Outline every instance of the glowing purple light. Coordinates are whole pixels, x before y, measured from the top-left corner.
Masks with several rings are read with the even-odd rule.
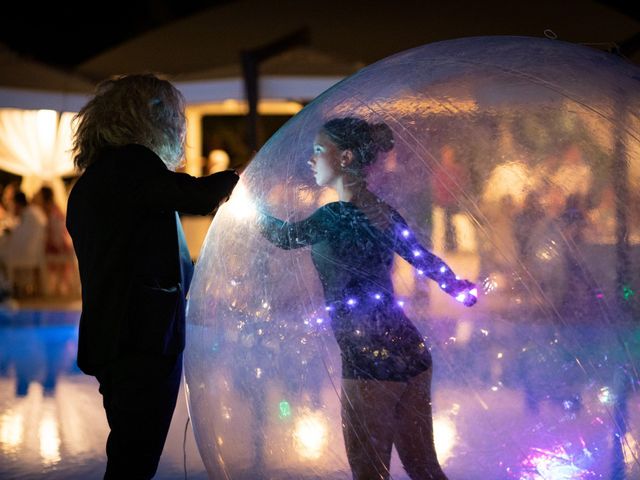
[[[347,304],[351,306],[355,305],[357,302],[354,298],[350,298],[347,300]]]
[[[325,309],[325,311],[332,311],[333,309],[333,307],[331,306],[326,306]]]
[[[419,269],[417,271],[418,275],[424,275],[424,271]]]
[[[325,321],[321,318],[317,318],[316,321],[317,324],[321,324]]]
[[[405,229],[402,231],[402,235],[404,238],[408,238],[410,234],[409,230]]]
[[[444,283],[440,284],[440,287],[443,289],[445,289],[447,285],[445,284],[447,283]]]
[[[439,270],[441,273],[445,273],[447,270],[447,269],[444,265],[442,266],[441,266]]]
[[[414,257],[418,257],[421,256],[421,252],[418,250],[414,250],[413,253]]]
[[[378,293],[377,292],[374,296],[375,299],[380,300],[382,298],[380,294]]]
[[[463,303],[467,297],[468,296],[464,293],[459,293],[455,298],[457,301]]]
[[[403,300],[399,300],[398,302],[397,300],[397,304],[401,307],[402,307],[406,304],[405,303]]]

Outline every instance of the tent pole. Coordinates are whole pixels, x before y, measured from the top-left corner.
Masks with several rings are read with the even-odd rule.
[[[241,59],[245,88],[245,92],[248,105],[247,124],[247,142],[253,155],[257,151],[260,145],[259,132],[259,117],[258,112],[259,90],[259,67],[260,63],[278,54],[297,46],[309,44],[309,29],[305,27],[282,37],[264,46],[251,50],[246,50],[241,52]]]

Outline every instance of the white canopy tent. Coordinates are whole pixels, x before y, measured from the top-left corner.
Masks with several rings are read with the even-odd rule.
[[[23,177],[21,188],[28,196],[32,196],[45,183],[52,187],[59,204],[64,205],[66,196],[62,178],[73,173],[74,168],[71,152],[71,126],[73,113],[65,112],[61,114],[53,110],[0,109],[0,169]]]
[[[544,0],[528,6],[516,6],[497,0],[474,4],[455,2],[433,3],[397,0],[391,9],[385,1],[328,0],[320,7],[312,3],[286,0],[276,3],[253,0],[239,0],[221,4],[141,35],[102,53],[77,67],[74,72],[65,72],[22,58],[0,45],[0,109],[49,109],[59,112],[75,112],[86,102],[96,81],[114,74],[135,71],[155,71],[168,75],[185,95],[188,105],[188,171],[196,174],[201,155],[194,146],[201,144],[200,120],[203,115],[219,111],[239,113],[246,111],[245,90],[240,59],[241,53],[258,49],[296,31],[306,31],[307,40],[264,60],[260,65],[259,89],[263,110],[280,102],[280,108],[292,114],[290,101],[308,101],[358,69],[394,53],[423,44],[452,38],[481,35],[519,35],[542,36],[547,28],[562,40],[592,44],[611,45],[632,37],[640,30],[640,22],[596,1],[572,0],[559,4],[552,0]],[[17,156],[15,152],[41,152],[32,133],[17,134],[10,140],[0,137],[0,151],[5,158],[11,157],[15,160],[1,167],[25,177],[25,188],[61,175],[70,164],[67,151],[52,152],[36,161],[31,153]],[[26,120],[26,115],[20,120],[4,120],[33,132],[38,120]],[[58,113],[58,134],[66,134],[65,116]],[[17,161],[26,163],[17,169]]]
[[[66,196],[62,178],[73,173],[73,163],[71,155],[71,123],[73,115],[87,100],[94,84],[78,76],[22,57],[0,44],[0,169],[22,177],[21,189],[30,197],[44,184],[51,186],[60,205],[66,205]]]

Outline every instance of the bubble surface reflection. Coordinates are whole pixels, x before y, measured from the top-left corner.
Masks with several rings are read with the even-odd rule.
[[[460,276],[478,284],[479,302],[469,310],[441,291],[438,285],[397,255],[393,261],[393,296],[420,333],[433,358],[433,408],[437,453],[447,475],[453,479],[628,479],[640,477],[638,440],[640,429],[638,297],[640,245],[640,70],[619,58],[584,47],[551,40],[513,37],[484,37],[441,42],[403,52],[368,67],[330,89],[296,115],[270,139],[244,173],[239,190],[218,212],[200,255],[189,298],[186,373],[190,409],[200,453],[212,478],[251,479],[351,478],[341,430],[341,356],[331,327],[332,305],[327,305],[308,248],[284,251],[267,242],[258,229],[255,212],[263,208],[282,220],[301,220],[337,198],[332,190],[317,186],[308,164],[316,133],[327,119],[350,115],[389,125],[396,141],[392,151],[368,169],[368,188],[403,215],[408,227],[401,237],[413,237],[441,258]],[[394,453],[390,469],[393,478],[408,478]],[[343,302],[356,309],[362,299],[349,296]]]

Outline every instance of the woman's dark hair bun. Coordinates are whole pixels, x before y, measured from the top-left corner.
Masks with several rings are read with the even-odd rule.
[[[370,124],[370,128],[372,143],[377,146],[378,150],[382,152],[387,152],[394,148],[394,138],[393,133],[389,126],[385,123],[377,123],[375,124]]]
[[[355,117],[343,117],[329,120],[323,126],[324,130],[340,149],[344,150],[348,149],[354,152],[356,156],[356,161],[354,166],[366,166],[375,162],[379,153],[390,151],[394,145],[394,139],[392,130],[384,122],[376,123],[370,123],[363,119]]]

